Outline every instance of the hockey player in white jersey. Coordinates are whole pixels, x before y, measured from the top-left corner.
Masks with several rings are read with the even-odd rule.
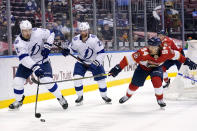
[[[46,29],[40,28],[32,28],[32,24],[27,20],[25,20],[20,23],[20,26],[21,34],[18,35],[14,43],[14,46],[16,50],[17,55],[19,59],[20,63],[17,70],[16,75],[14,79],[14,92],[16,100],[16,101],[9,105],[10,110],[11,109],[16,109],[22,106],[24,98],[25,98],[24,93],[24,85],[26,81],[27,78],[34,72],[36,76],[40,79],[40,82],[51,82],[53,81],[52,76],[52,70],[51,65],[50,65],[48,56],[50,52],[50,50],[54,41],[55,34]],[[48,84],[45,86],[53,95],[57,97],[57,99],[63,108],[63,109],[67,109],[68,105],[67,101],[65,99],[62,95],[58,88],[57,84],[56,83],[54,84]]]
[[[88,66],[89,67],[86,66],[82,63],[78,61],[79,62],[76,62],[74,69],[74,78],[80,78],[84,77],[84,76],[87,71],[91,71],[93,75],[97,75],[103,73],[105,73],[104,68],[102,64],[105,56],[103,44],[101,42],[95,35],[89,33],[88,31],[90,27],[88,23],[86,22],[82,22],[79,24],[79,28],[80,34],[74,37],[69,45],[69,47],[62,50],[62,54],[65,56],[66,56],[70,53],[76,52],[78,53],[78,57],[81,61],[85,62]],[[98,85],[99,85],[99,89],[102,99],[107,103],[111,102],[111,100],[108,96],[107,98],[107,88],[105,80],[106,76],[101,76],[103,77],[95,77],[94,80],[97,81]],[[83,100],[83,85],[82,80],[76,80],[75,82],[74,80],[75,89],[78,96],[78,97],[75,102],[77,103],[81,103]]]

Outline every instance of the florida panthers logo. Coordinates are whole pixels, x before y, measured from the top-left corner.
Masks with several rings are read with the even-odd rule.
[[[88,49],[86,49],[84,57],[84,59],[90,59],[92,57],[93,53],[93,49],[92,49],[88,47]]]

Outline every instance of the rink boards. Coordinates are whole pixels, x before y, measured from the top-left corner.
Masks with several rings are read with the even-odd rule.
[[[15,76],[16,71],[18,64],[19,66],[19,61],[17,57],[15,56],[7,56],[3,57],[0,57],[0,84],[1,82],[0,91],[0,109],[8,107],[8,105],[14,101],[13,86],[13,79]],[[59,54],[53,54],[55,55],[50,55],[51,64],[53,69],[53,78],[55,81],[59,80],[72,79],[73,77],[73,73],[74,65],[76,61],[73,57],[69,56],[65,58],[65,57]],[[136,65],[130,65],[124,69],[116,78],[109,77],[106,79],[108,88],[111,87],[127,83],[129,83],[133,74],[133,72],[136,67]],[[119,51],[114,52],[107,52],[104,61],[104,67],[107,74],[111,68],[120,62],[121,59],[126,55],[130,55],[134,52],[132,51]],[[30,78],[34,76],[33,74],[27,81],[24,88],[25,88],[24,92],[26,97],[24,103],[31,103],[35,101],[35,97],[37,86],[37,85],[32,82]],[[74,84],[73,80],[68,82],[58,83],[58,87],[62,92],[64,96],[71,95],[75,95]],[[83,79],[84,87],[84,92],[91,91],[98,89],[98,85],[96,83],[93,79],[85,79],[84,81]],[[39,101],[46,100],[54,98],[54,96],[42,85],[41,87],[40,85],[39,96]],[[172,67],[169,72],[169,76],[172,77],[176,76],[176,72],[175,67]],[[85,76],[90,76],[93,75],[89,72],[88,71]]]

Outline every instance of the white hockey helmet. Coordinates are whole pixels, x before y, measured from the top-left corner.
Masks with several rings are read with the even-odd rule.
[[[90,27],[88,23],[89,22],[81,22],[79,25],[78,29],[81,31],[82,31],[90,29]]]
[[[25,30],[32,29],[32,25],[30,21],[26,20],[22,20],[24,21],[21,21],[20,25],[20,29],[23,30]]]

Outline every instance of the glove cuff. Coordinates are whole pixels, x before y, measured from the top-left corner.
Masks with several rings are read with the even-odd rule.
[[[41,67],[37,64],[35,64],[32,68],[33,71],[35,71]]]
[[[50,44],[46,42],[44,44],[44,48],[49,49],[47,50],[51,50],[52,44]]]
[[[99,61],[98,60],[94,60],[93,63],[94,65],[99,66],[101,65]]]

